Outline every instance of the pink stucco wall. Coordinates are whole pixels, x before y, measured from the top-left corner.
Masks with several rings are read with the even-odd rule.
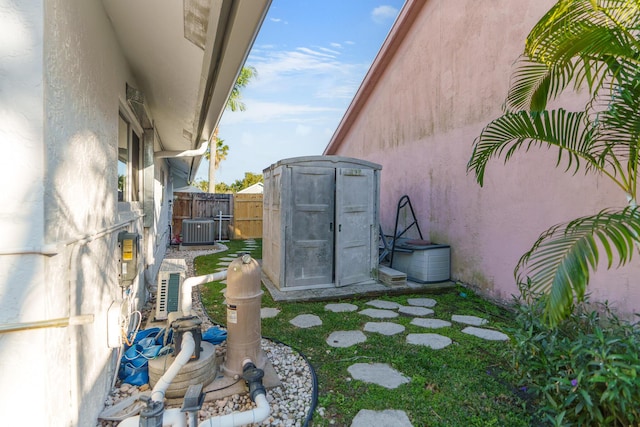
[[[515,61],[522,51],[527,33],[554,2],[550,0],[479,0],[472,3],[464,0],[409,1],[401,18],[413,23],[408,28],[396,25],[325,153],[366,159],[382,165],[380,216],[386,234],[392,234],[397,202],[402,195],[409,194],[425,237],[452,246],[452,277],[480,289],[493,297],[507,300],[517,292],[513,270],[519,258],[548,226],[599,211],[605,207],[626,205],[624,194],[604,178],[567,173],[555,168],[555,152],[540,150],[518,154],[505,165],[501,159],[490,162],[483,189],[466,170],[474,140],[489,121],[499,116]],[[614,271],[599,270],[589,288],[593,300],[610,300],[622,314],[634,312],[640,300],[640,287],[637,282],[640,261]],[[577,97],[564,106],[580,107]],[[409,8],[415,20],[407,18]],[[392,43],[394,35],[403,35]]]

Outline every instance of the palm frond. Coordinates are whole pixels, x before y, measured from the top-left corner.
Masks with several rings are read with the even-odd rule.
[[[615,75],[619,64],[626,63],[636,68],[640,66],[638,31],[640,27],[640,8],[637,0],[611,0],[607,1],[575,0],[561,0],[537,23],[528,36],[524,56],[533,62],[546,65],[550,82],[566,82],[565,75],[573,74],[575,87],[585,84],[592,93],[597,90],[605,76]],[[550,86],[545,99],[554,99],[566,85]],[[544,85],[536,89],[542,93],[529,93],[528,98],[536,101],[543,96]],[[529,105],[531,110],[538,111],[541,103]]]
[[[617,255],[618,267],[630,261],[637,244],[640,240],[640,210],[629,207],[622,210],[604,210],[596,215],[580,218],[565,224],[557,225],[542,233],[531,249],[521,257],[514,272],[517,282],[524,283],[529,279],[532,285],[532,291],[549,293],[545,315],[550,324],[555,324],[568,314],[575,300],[582,302],[591,273],[596,271],[599,263],[599,252],[601,247],[606,254],[607,268],[611,268]]]
[[[479,184],[483,185],[485,169],[489,160],[494,157],[504,156],[505,163],[518,149],[524,146],[527,150],[534,146],[558,147],[558,153],[557,166],[562,162],[563,156],[567,158],[566,170],[573,168],[575,173],[580,166],[580,161],[585,159],[588,168],[602,169],[600,165],[590,152],[593,144],[593,130],[584,112],[568,112],[560,108],[559,110],[545,111],[538,114],[531,114],[525,111],[514,113],[508,113],[491,122],[483,130],[481,134],[474,142],[474,150],[467,166],[467,171],[473,171]]]
[[[574,56],[584,56],[597,58],[606,55],[637,61],[638,48],[637,31],[640,20],[640,5],[635,0],[610,0],[606,1],[578,0],[560,0],[536,25],[527,37],[526,54],[533,59],[546,63],[563,62]]]
[[[543,63],[534,61],[526,57],[522,57],[515,72],[512,77],[512,80],[505,105],[505,110],[514,112],[521,110],[527,110],[537,112],[544,110],[548,100],[557,97],[561,91],[565,89],[571,81],[573,74],[573,64],[571,63],[560,66],[554,64],[550,66]]]

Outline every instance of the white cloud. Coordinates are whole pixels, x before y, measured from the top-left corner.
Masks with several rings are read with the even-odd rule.
[[[329,44],[331,45],[329,46],[336,48],[342,48],[342,45],[339,43],[333,42]]]
[[[385,5],[376,7],[371,13],[371,16],[373,21],[378,24],[382,24],[388,22],[386,21],[393,20],[397,15],[398,11],[399,10],[391,6]]]
[[[270,21],[275,22],[281,22],[281,19],[279,18],[270,18]]]
[[[316,51],[309,48],[304,47],[300,47],[295,49],[298,51],[314,56],[317,56],[329,58],[336,58],[336,55],[332,55]],[[339,54],[339,52],[332,51],[336,54]],[[323,50],[323,48],[319,48],[319,50]],[[331,52],[331,50],[327,49],[325,50],[327,50]]]
[[[231,125],[239,123],[245,124],[252,123],[263,123],[272,121],[287,122],[296,122],[304,119],[306,122],[313,121],[316,115],[320,121],[320,116],[327,113],[342,113],[341,109],[329,107],[318,107],[307,105],[299,105],[283,103],[254,101],[248,99],[245,104],[251,106],[244,111],[235,113],[231,112],[224,113],[224,125]]]
[[[342,53],[336,50],[322,47],[318,47],[318,50],[332,54],[336,55],[340,55]]]
[[[261,90],[271,93],[277,92],[281,93],[298,89],[312,93],[309,87],[326,85],[328,80],[333,81],[353,81],[353,73],[360,74],[362,69],[362,64],[345,63],[340,60],[340,52],[324,47],[311,48],[307,47],[299,47],[293,50],[277,50],[271,49],[267,50],[253,51],[247,62],[257,69],[258,75],[247,90]],[[300,87],[306,84],[304,88]]]

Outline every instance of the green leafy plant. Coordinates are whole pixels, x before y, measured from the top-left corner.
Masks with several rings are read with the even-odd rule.
[[[611,312],[606,304],[599,305],[599,310],[589,310],[584,303],[576,306],[572,313],[555,327],[550,327],[540,319],[549,296],[534,293],[529,286],[523,288],[523,298],[518,299],[515,327],[509,331],[513,337],[513,348],[509,350],[513,372],[520,381],[521,390],[533,394],[538,401],[542,417],[552,425],[609,426],[626,426],[640,424],[640,377],[640,359],[638,352],[640,341],[640,330],[620,320]]]
[[[531,250],[522,256],[514,273],[520,284],[530,278],[534,290],[548,293],[543,314],[548,323],[555,324],[568,315],[575,301],[583,301],[591,272],[596,271],[601,251],[606,255],[608,268],[612,267],[617,256],[619,266],[630,260],[640,232],[640,214],[636,207],[640,136],[640,5],[636,0],[559,0],[536,25],[527,37],[525,51],[517,66],[504,107],[505,114],[488,124],[476,140],[468,169],[474,173],[479,184],[483,186],[485,170],[490,158],[501,157],[507,162],[517,151],[541,147],[554,148],[558,153],[556,166],[564,165],[567,171],[593,173],[607,177],[622,190],[630,206],[624,209],[607,209],[593,215],[555,226],[541,234]],[[573,89],[585,88],[589,95],[583,111],[572,112],[564,109],[547,110],[547,102],[556,98],[571,85]]]

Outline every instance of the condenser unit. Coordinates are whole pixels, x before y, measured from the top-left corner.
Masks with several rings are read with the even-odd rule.
[[[158,280],[156,304],[156,320],[166,320],[170,312],[175,312],[180,310],[181,298],[181,287],[182,283],[186,277],[187,267],[184,259],[166,259],[162,262],[158,276]]]
[[[392,268],[405,273],[409,280],[420,283],[433,283],[442,282],[450,280],[450,245],[430,244],[423,246],[413,246],[405,247],[410,250],[406,252],[398,252],[394,254],[393,263]]]
[[[183,220],[182,225],[182,245],[210,245],[215,243],[215,238],[214,234],[215,230],[214,220],[195,219],[197,220]]]

